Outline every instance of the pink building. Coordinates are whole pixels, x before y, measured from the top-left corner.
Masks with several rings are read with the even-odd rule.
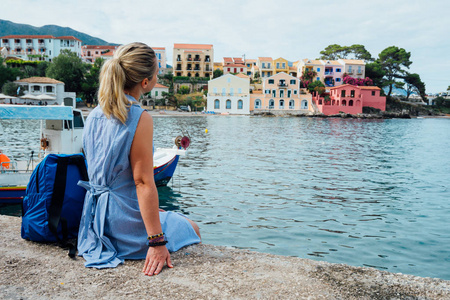
[[[112,58],[115,51],[118,47],[119,46],[111,46],[89,45],[85,45],[83,46],[82,47],[82,54],[81,52],[82,57],[85,61],[93,63],[97,58],[110,59]]]
[[[373,86],[355,86],[347,84],[346,84],[330,88],[329,99],[325,100],[325,98],[317,95],[313,95],[313,101],[318,108],[323,114],[328,115],[337,114],[341,112],[352,114],[358,114],[362,113],[362,109],[364,106],[371,107],[385,111],[386,107],[386,97],[380,95],[381,90],[379,87]]]

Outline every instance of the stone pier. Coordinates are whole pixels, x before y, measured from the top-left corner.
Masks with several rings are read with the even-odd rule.
[[[355,267],[297,258],[272,255],[203,244],[191,246],[172,254],[173,269],[164,268],[160,275],[149,277],[142,274],[143,261],[128,261],[116,268],[99,270],[84,267],[82,258],[70,259],[64,250],[54,245],[36,243],[23,240],[20,236],[21,217],[0,216],[0,299],[7,299],[450,299],[450,281],[399,274],[395,274],[370,268]]]

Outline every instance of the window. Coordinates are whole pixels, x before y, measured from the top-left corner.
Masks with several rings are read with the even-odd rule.
[[[224,88],[222,88],[222,95],[225,95],[226,93],[226,89]]]
[[[242,100],[238,100],[238,109],[243,109],[243,101]]]
[[[270,94],[270,90],[265,90],[265,94]]]
[[[350,97],[355,97],[355,90],[351,90]]]
[[[274,101],[275,100],[271,99],[269,101],[269,109],[273,109],[274,107]]]
[[[340,82],[341,80],[341,78],[336,78],[335,80],[336,82]]]
[[[342,100],[342,106],[346,106],[346,100]]]
[[[291,90],[288,90],[287,93],[287,97],[290,98],[291,96]]]
[[[155,91],[155,97],[158,97],[158,91]]]
[[[268,68],[270,69],[271,68],[271,64],[269,62],[268,64]]]
[[[84,126],[83,119],[80,112],[76,111],[73,111],[74,117],[74,128],[83,128]]]
[[[301,109],[308,109],[308,101],[306,100],[302,100],[301,105]]]
[[[341,97],[345,97],[345,93],[346,94],[344,89],[343,91],[342,89],[341,93]]]
[[[282,63],[282,67],[284,70],[285,67],[285,63]]]
[[[52,93],[53,91],[53,87],[51,86],[46,86],[45,89],[46,89],[46,93]]]
[[[231,109],[231,100],[227,99],[229,100],[226,100],[226,109]]]
[[[217,98],[214,102],[214,109],[220,109],[220,102]]]
[[[320,81],[320,77],[316,77],[318,78],[315,80]]]
[[[318,72],[320,72],[320,68],[318,66],[317,71]]]
[[[269,79],[268,82],[270,84],[274,84],[274,79]]]
[[[295,107],[295,101],[294,100],[290,100],[289,103],[289,107],[290,109],[294,109]]]
[[[272,90],[272,96],[275,97],[276,97],[276,90]]]
[[[280,63],[276,63],[276,68],[279,69],[280,67]]]
[[[262,63],[262,68],[265,68],[265,63]]]
[[[280,88],[280,92],[279,95],[280,93],[280,98],[283,98],[284,96],[284,90],[281,90]]]
[[[238,93],[241,94],[242,94],[242,88],[238,88]]]
[[[35,85],[34,87],[33,85],[33,91],[40,91],[40,86]]]
[[[375,91],[373,91],[371,92],[372,96],[375,96],[376,95]]]
[[[340,74],[341,70],[340,68],[336,68],[336,72],[339,72]]]
[[[296,95],[297,95],[298,91],[296,90],[295,89],[293,94]]]
[[[256,99],[255,102],[255,109],[257,109],[261,108],[261,100],[260,99]]]
[[[234,88],[230,88],[230,94],[233,95],[234,95]]]
[[[282,109],[284,108],[284,101],[282,98],[279,102],[279,108]]]
[[[217,87],[214,87],[213,89],[213,93],[217,94]]]
[[[295,79],[291,79],[290,82],[290,84],[294,84],[295,85],[296,84],[296,80]]]
[[[349,106],[353,106],[353,100],[350,100],[349,102]]]

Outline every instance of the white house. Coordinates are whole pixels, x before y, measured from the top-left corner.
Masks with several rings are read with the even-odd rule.
[[[51,78],[43,77],[30,77],[32,78],[21,79],[13,82],[26,88],[25,95],[12,100],[13,103],[18,104],[22,104],[45,105],[46,102],[49,105],[62,105],[76,107],[76,93],[72,92],[65,92],[65,84],[62,82]]]
[[[25,60],[40,60],[51,61],[60,54],[62,50],[67,49],[76,53],[78,57],[81,57],[81,47],[82,41],[72,36],[66,36],[56,37],[49,35],[10,35],[6,36],[0,37],[0,47],[5,47],[7,51],[7,56],[16,57]]]
[[[248,77],[238,76],[227,74],[212,80],[208,81],[207,110],[217,113],[244,114],[250,114],[250,81]]]

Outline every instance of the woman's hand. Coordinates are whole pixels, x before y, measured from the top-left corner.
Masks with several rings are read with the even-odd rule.
[[[170,253],[164,245],[163,246],[149,247],[146,258],[143,270],[142,271],[144,274],[149,276],[156,275],[160,273],[166,261],[169,268],[173,268],[170,257]]]

